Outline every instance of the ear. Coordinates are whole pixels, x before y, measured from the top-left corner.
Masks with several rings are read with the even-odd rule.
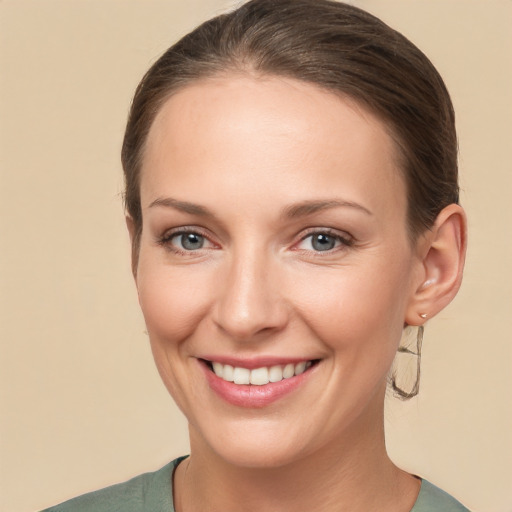
[[[449,304],[458,292],[461,283],[467,243],[467,223],[464,211],[459,205],[451,204],[443,209],[439,214],[433,227],[420,238],[417,245],[419,270],[414,285],[412,298],[407,309],[405,321],[407,325],[422,325],[428,318],[432,318]]]
[[[136,228],[133,219],[130,215],[126,215],[125,218],[126,225],[129,233],[131,248],[131,263],[132,273],[135,280],[137,283],[137,275],[138,253],[138,247],[135,246],[135,236],[136,238],[135,232]]]

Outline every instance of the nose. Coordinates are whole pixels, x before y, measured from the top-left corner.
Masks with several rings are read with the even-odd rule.
[[[255,341],[274,333],[281,331],[288,323],[289,308],[281,292],[281,281],[279,277],[279,270],[266,258],[253,252],[250,256],[244,255],[233,256],[232,260],[221,277],[222,281],[216,295],[217,299],[213,309],[213,319],[217,326],[234,340],[239,341]]]

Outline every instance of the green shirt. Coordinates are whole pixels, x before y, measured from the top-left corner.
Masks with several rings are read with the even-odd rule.
[[[172,476],[175,468],[186,457],[182,457],[173,461],[157,471],[140,475],[128,481],[77,497],[54,507],[49,508],[41,512],[175,512],[173,505]],[[464,506],[446,493],[427,481],[423,479],[420,492],[411,512],[470,512]]]

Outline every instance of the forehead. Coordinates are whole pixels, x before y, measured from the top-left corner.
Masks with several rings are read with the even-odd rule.
[[[228,184],[232,191],[242,191],[244,182],[251,181],[255,187],[254,192],[268,193],[267,185],[280,186],[280,195],[324,194],[333,188],[351,194],[353,198],[379,204],[391,199],[405,204],[405,189],[401,175],[397,167],[396,148],[385,124],[354,100],[337,95],[311,84],[285,78],[227,75],[197,82],[180,90],[169,98],[158,113],[149,133],[143,163],[141,182],[142,202],[154,200],[156,195],[175,195],[176,188],[183,187],[183,193],[198,193],[198,188],[215,185],[217,190]]]

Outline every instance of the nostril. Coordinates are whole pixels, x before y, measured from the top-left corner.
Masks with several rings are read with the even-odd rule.
[[[267,301],[266,303],[245,305],[239,302],[234,304],[221,304],[216,311],[213,319],[218,328],[234,340],[239,341],[254,341],[270,335],[282,330],[288,324],[288,314],[282,304]]]
[[[288,323],[288,311],[279,286],[279,278],[273,275],[272,268],[272,262],[255,254],[254,250],[248,250],[236,255],[226,274],[221,275],[224,279],[219,281],[212,311],[212,318],[218,328],[235,341],[251,341],[262,336],[267,336],[283,328]]]

